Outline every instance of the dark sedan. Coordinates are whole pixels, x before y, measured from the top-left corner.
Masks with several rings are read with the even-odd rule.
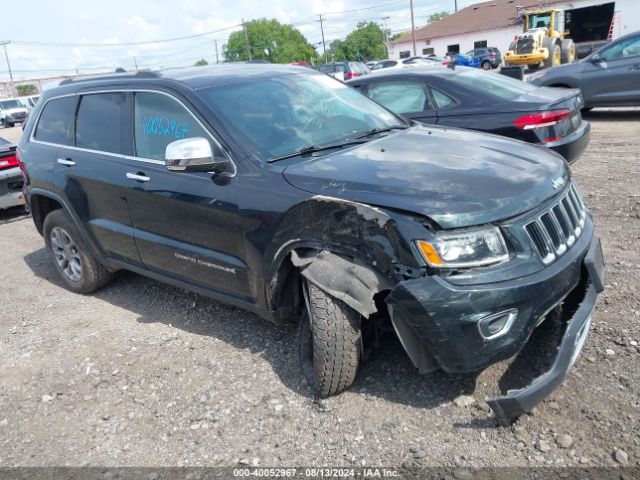
[[[392,111],[417,122],[472,129],[501,135],[548,147],[561,154],[571,164],[581,156],[589,141],[591,125],[581,117],[582,99],[579,91],[574,89],[566,90],[536,87],[508,77],[467,68],[445,69],[428,69],[416,68],[409,71],[392,71],[347,82],[352,86]]]
[[[24,198],[22,193],[23,177],[16,154],[16,146],[4,139],[0,137],[0,211],[15,206],[24,205]]]
[[[640,106],[640,32],[636,32],[620,38],[606,45],[577,63],[569,64],[539,71],[529,77],[529,82],[539,86],[545,86],[579,88],[582,92],[586,108],[599,107],[632,106]]]

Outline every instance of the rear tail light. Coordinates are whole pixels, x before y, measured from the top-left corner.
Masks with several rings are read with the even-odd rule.
[[[12,152],[13,153],[8,156],[0,159],[0,169],[3,169],[15,167],[19,165],[19,163],[16,154]]]
[[[496,53],[495,52],[491,52],[490,55],[492,57],[496,57]]]
[[[567,109],[561,109],[563,110],[549,111],[545,112],[528,114],[518,118],[514,122],[516,127],[522,130],[529,130],[553,126],[558,124],[562,121],[569,118],[571,111]]]
[[[26,174],[25,167],[24,163],[20,160],[20,156],[18,150],[16,150],[15,155],[17,165],[19,166],[22,172],[26,179]]]
[[[346,78],[349,79],[355,78],[360,76],[360,73],[356,72],[347,72],[346,74]]]

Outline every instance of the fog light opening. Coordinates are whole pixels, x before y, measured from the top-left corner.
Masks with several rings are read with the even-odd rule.
[[[509,331],[517,317],[518,311],[517,309],[512,309],[487,316],[478,321],[478,328],[481,336],[486,340],[491,340],[503,336]]]

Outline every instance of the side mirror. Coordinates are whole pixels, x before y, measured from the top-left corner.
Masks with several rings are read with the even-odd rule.
[[[228,165],[229,161],[224,157],[214,157],[209,141],[201,137],[194,137],[175,141],[167,145],[165,152],[165,165],[167,170],[175,172],[205,172],[220,173],[224,171]]]
[[[602,59],[598,53],[596,53],[591,56],[589,61],[594,64],[599,63],[603,60]]]

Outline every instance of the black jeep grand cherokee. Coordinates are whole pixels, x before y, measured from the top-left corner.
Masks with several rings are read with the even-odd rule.
[[[118,269],[130,270],[234,304],[273,321],[300,321],[301,360],[320,396],[333,395],[351,386],[361,357],[362,329],[376,318],[388,315],[409,357],[420,371],[473,372],[517,354],[552,309],[565,329],[552,369],[529,386],[488,401],[502,424],[531,408],[561,382],[585,341],[598,292],[603,289],[603,260],[590,215],[562,157],[545,149],[493,135],[440,127],[412,126],[344,84],[310,69],[267,65],[228,65],[169,73],[122,74],[79,81],[67,81],[46,92],[28,121],[18,152],[26,179],[25,192],[37,228],[64,283],[75,292],[88,293],[106,284]]]

